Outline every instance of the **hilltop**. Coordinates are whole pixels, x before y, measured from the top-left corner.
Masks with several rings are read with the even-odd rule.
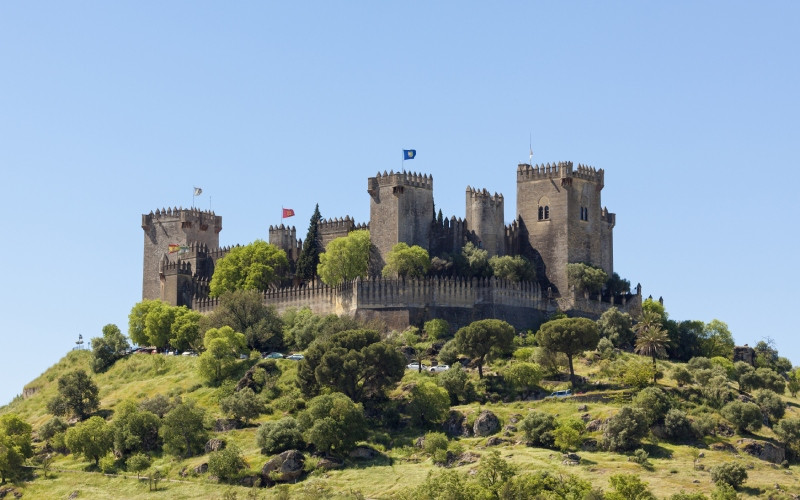
[[[294,384],[300,362],[278,358],[269,391],[261,390],[268,409],[244,427],[228,430],[212,430],[209,436],[240,448],[246,467],[230,485],[211,479],[208,472],[193,472],[209,461],[209,453],[182,459],[158,450],[146,474],[157,470],[166,478],[159,483],[160,496],[174,498],[395,498],[410,494],[432,475],[451,470],[468,478],[493,452],[516,469],[516,477],[544,471],[563,481],[572,476],[608,493],[614,490],[608,480],[614,474],[638,475],[660,499],[682,491],[709,495],[714,489],[709,469],[722,463],[740,463],[748,473],[739,494],[745,497],[789,498],[800,493],[800,466],[768,455],[763,449],[784,449],[773,429],[766,425],[753,432],[740,431],[709,405],[707,389],[702,383],[704,366],[658,360],[658,370],[664,375],[656,384],[674,410],[681,409],[704,435],[673,439],[665,435],[664,423],[654,425],[637,448],[648,454],[641,465],[632,451],[616,452],[603,450],[603,426],[624,407],[634,405],[643,390],[621,383],[620,367],[647,367],[650,359],[617,350],[590,351],[575,360],[576,373],[584,382],[574,395],[561,398],[541,398],[551,391],[570,387],[564,378],[542,379],[515,398],[500,377],[515,361],[503,357],[485,366],[486,377],[479,381],[475,368],[466,370],[478,401],[451,405],[447,423],[451,432],[446,460],[417,445],[426,432],[444,430],[442,424],[419,426],[410,421],[407,402],[416,388],[445,374],[405,370],[402,381],[389,391],[384,415],[375,415],[376,405],[366,404],[369,429],[356,456],[337,457],[332,463],[303,449],[305,464],[298,481],[263,489],[239,485],[258,474],[274,454],[262,454],[256,438],[260,423],[274,422],[288,415],[298,416],[308,405]],[[193,401],[205,411],[208,426],[219,429],[231,420],[220,408],[220,400],[234,392],[235,383],[250,367],[267,365],[260,359],[241,360],[231,380],[213,388],[198,374],[199,357],[133,353],[117,361],[106,372],[91,375],[99,390],[100,409],[95,413],[113,423],[119,405],[128,398],[139,402],[159,395]],[[77,490],[80,498],[153,498],[146,481],[140,480],[118,460],[104,477],[82,456],[57,454],[47,478],[36,468],[35,480],[15,486],[27,498],[65,498]],[[91,352],[74,350],[25,387],[25,395],[0,410],[0,414],[14,413],[33,426],[35,436],[52,417],[46,405],[57,393],[58,378],[78,368],[91,374]],[[538,411],[552,416],[559,422],[575,420],[588,424],[577,448],[578,461],[549,446],[533,445],[523,429],[525,417]],[[495,433],[477,437],[470,431],[486,410],[500,419]],[[786,405],[784,419],[800,418],[800,400],[785,394],[780,397]],[[676,379],[687,367],[694,381],[679,387]],[[525,355],[530,347],[519,347],[516,356]],[[462,422],[452,419],[456,411],[464,417]],[[448,462],[448,468],[434,464],[436,460]],[[736,392],[745,401],[753,395]],[[45,444],[39,440],[34,446],[40,450]],[[735,382],[725,383],[734,392]],[[762,458],[750,454],[761,451]]]

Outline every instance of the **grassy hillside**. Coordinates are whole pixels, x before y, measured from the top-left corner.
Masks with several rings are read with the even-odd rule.
[[[157,455],[153,465],[166,474],[159,493],[149,491],[148,483],[129,474],[106,476],[90,470],[89,463],[81,457],[59,455],[47,480],[38,473],[37,480],[16,486],[28,498],[66,498],[77,490],[80,498],[233,498],[304,498],[392,498],[424,482],[430,471],[444,470],[433,464],[432,459],[412,443],[425,432],[406,426],[392,437],[392,447],[370,442],[386,456],[373,460],[347,460],[343,469],[312,472],[299,483],[267,489],[258,489],[220,484],[209,479],[207,474],[181,476],[181,470],[189,470],[209,460],[207,455],[182,460],[165,454]],[[781,467],[740,452],[716,451],[710,447],[718,442],[736,448],[740,436],[708,436],[691,444],[677,444],[649,437],[642,445],[651,458],[647,467],[628,460],[628,455],[603,451],[578,451],[582,459],[580,465],[564,465],[561,452],[549,449],[526,446],[523,432],[511,430],[496,435],[505,441],[498,446],[487,447],[487,438],[470,437],[458,439],[465,451],[481,457],[494,448],[521,472],[545,470],[557,474],[573,474],[605,490],[609,489],[608,478],[614,473],[638,474],[659,498],[681,491],[709,493],[714,489],[708,469],[715,464],[736,461],[748,467],[748,479],[740,493],[744,497],[765,496],[776,491],[776,483],[787,493],[800,494],[800,466]],[[126,399],[142,400],[159,394],[193,399],[206,410],[211,418],[223,418],[217,398],[227,390],[205,386],[195,368],[198,358],[136,354],[118,361],[105,373],[92,375],[100,389],[101,409],[113,411],[117,404]],[[503,402],[454,406],[471,421],[483,410],[491,410],[500,418],[501,427],[519,420],[533,410],[544,411],[561,417],[589,415],[590,419],[604,419],[615,414],[623,404],[629,404],[632,390],[611,386],[603,391],[595,390],[569,398]],[[79,367],[90,373],[91,353],[84,351],[73,351],[25,387],[36,391],[27,398],[17,398],[0,413],[14,412],[31,424],[35,431],[51,418],[46,409],[46,402],[56,395],[58,377]],[[292,401],[272,401],[274,413],[260,417],[255,423],[243,429],[212,434],[240,447],[251,471],[258,472],[270,457],[261,454],[255,440],[257,424],[284,416]],[[590,380],[603,380],[599,364],[576,359],[576,371]],[[414,381],[438,375],[408,371],[392,398],[402,398]],[[291,385],[297,366],[292,360],[278,360],[282,373],[279,384],[286,389]],[[669,376],[673,368],[672,362],[659,362],[667,376],[659,381],[659,386],[668,391],[679,391]],[[784,396],[788,404],[786,417],[800,417],[800,400]],[[748,438],[772,441],[776,438],[771,429],[766,426]],[[454,468],[466,472],[476,468],[478,461]],[[601,440],[601,433],[596,430],[586,437]],[[699,459],[695,464],[698,447],[705,457]]]

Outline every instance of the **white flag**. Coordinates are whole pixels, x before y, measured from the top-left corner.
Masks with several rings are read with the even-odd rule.
[[[194,187],[194,196],[198,196],[202,194],[202,189],[198,187]]]

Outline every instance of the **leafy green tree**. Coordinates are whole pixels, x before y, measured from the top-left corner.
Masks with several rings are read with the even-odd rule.
[[[270,455],[280,453],[287,450],[301,448],[305,446],[298,422],[292,417],[285,417],[276,421],[269,421],[262,424],[257,431],[256,440],[258,446],[262,448],[262,453]]]
[[[415,386],[411,391],[411,396],[409,406],[409,412],[413,422],[420,427],[425,427],[429,425],[442,423],[447,417],[450,407],[450,397],[447,391],[434,383],[425,381]]]
[[[476,478],[480,484],[494,495],[497,496],[498,492],[503,486],[507,482],[516,474],[516,468],[501,457],[499,451],[493,450],[482,458],[478,465]]]
[[[771,425],[775,424],[784,416],[786,408],[786,403],[773,391],[766,389],[762,389],[754,392],[755,399],[755,403],[761,408],[762,412],[768,419]]]
[[[489,264],[493,272],[494,276],[498,278],[515,282],[528,281],[535,281],[536,277],[535,269],[532,263],[522,256],[494,256],[489,259]]]
[[[223,257],[217,261],[210,284],[210,295],[215,298],[226,292],[237,290],[256,290],[263,291],[279,281],[288,268],[289,263],[285,252],[276,246],[261,240],[256,240],[248,245],[234,247]]]
[[[544,375],[542,369],[538,364],[525,362],[512,362],[505,367],[502,371],[502,375],[505,382],[516,391],[521,393],[523,399],[532,388],[538,385]]]
[[[540,328],[535,337],[540,346],[550,351],[563,353],[567,357],[571,381],[575,380],[573,361],[573,357],[587,350],[596,348],[599,338],[596,323],[586,318],[562,318],[544,323]]]
[[[789,372],[788,377],[787,388],[792,397],[796,397],[798,392],[800,389],[800,368],[795,368]]]
[[[220,400],[220,410],[238,420],[243,420],[246,425],[250,420],[257,418],[264,410],[264,405],[251,388],[245,386],[245,388],[230,395]]]
[[[796,454],[800,451],[800,418],[785,418],[780,420],[773,430],[780,440],[780,441],[786,445]]]
[[[556,428],[556,422],[555,417],[551,414],[538,411],[532,411],[520,422],[520,427],[526,437],[532,445],[550,448],[555,444],[555,437],[553,433]]]
[[[653,299],[650,297],[643,301],[642,306],[642,311],[643,315],[650,313],[656,313],[661,319],[662,327],[668,319],[668,315],[662,303]]]
[[[136,402],[130,400],[126,400],[117,405],[111,427],[113,437],[114,449],[124,455],[141,451],[145,452],[158,450],[160,446],[159,437],[159,429],[161,422],[158,416],[148,411],[140,409]]]
[[[670,341],[667,347],[667,355],[671,359],[685,362],[694,357],[703,355],[700,339],[705,325],[702,321],[684,321],[678,322],[668,319],[662,321],[663,327],[667,330]],[[661,306],[656,301],[655,304]]]
[[[621,278],[616,272],[613,272],[606,282],[605,286],[608,293],[612,295],[619,295],[626,294],[630,292],[630,281],[626,279]]]
[[[428,251],[417,245],[410,246],[402,241],[394,245],[386,258],[386,264],[382,271],[382,276],[387,277],[420,278],[426,275],[430,266],[430,259]]]
[[[600,293],[608,279],[608,274],[600,268],[583,263],[571,263],[566,265],[568,285],[575,287],[576,291],[592,294]]]
[[[113,432],[111,428],[102,417],[94,416],[87,420],[77,424],[66,432],[66,446],[74,453],[78,453],[83,454],[86,459],[94,460],[95,466],[99,465],[99,460],[111,450],[113,443]]]
[[[632,327],[632,321],[631,317],[628,313],[624,313],[615,307],[611,307],[603,313],[597,321],[598,331],[601,337],[605,337],[611,340],[614,346],[620,348],[624,349],[632,347],[635,340],[635,334]]]
[[[359,277],[366,277],[367,275],[371,245],[369,231],[365,230],[357,230],[349,233],[346,237],[336,238],[327,245],[325,252],[321,254],[317,272],[321,280],[329,286],[336,286]]]
[[[462,269],[461,274],[470,277],[491,277],[492,269],[489,263],[488,251],[479,248],[469,241],[462,249],[458,267]]]
[[[452,366],[457,363],[460,352],[459,351],[459,346],[455,339],[451,339],[444,344],[440,350],[438,355],[439,359],[442,363],[447,364]]]
[[[726,323],[715,319],[704,326],[703,335],[700,340],[704,355],[709,358],[719,356],[732,359],[733,353],[733,349],[735,344],[731,333]]]
[[[202,338],[200,334],[200,324],[202,316],[200,313],[191,310],[184,306],[179,306],[176,311],[170,330],[169,344],[174,348],[183,351],[190,349],[199,351],[202,345]]]
[[[729,401],[735,398],[735,393],[729,388],[727,378],[723,376],[718,375],[709,379],[706,383],[701,386],[701,392],[706,399],[707,403],[714,408],[721,408]]]
[[[729,403],[723,407],[721,412],[722,416],[735,425],[742,432],[757,432],[762,426],[762,415],[760,407],[754,403],[738,401],[738,400]]]
[[[147,469],[151,465],[151,460],[149,456],[145,454],[141,453],[137,453],[130,456],[126,461],[126,467],[127,471],[137,473],[137,480],[140,476],[141,472]]]
[[[639,389],[647,387],[657,376],[657,371],[648,362],[636,360],[632,360],[624,364],[620,373],[620,377],[623,384]]]
[[[98,373],[103,371],[114,363],[117,359],[121,358],[130,346],[127,340],[116,325],[112,324],[107,324],[102,329],[102,337],[91,338],[93,354],[92,368],[94,372]]]
[[[165,414],[175,406],[180,403],[179,397],[171,402],[164,394],[158,394],[150,398],[146,398],[139,403],[140,410],[151,412],[160,418],[163,418]]]
[[[319,339],[311,344],[299,364],[297,378],[299,387],[307,395],[316,395],[324,388],[340,392],[357,401],[381,395],[389,387],[400,381],[404,373],[405,361],[402,355],[392,346],[380,340],[380,334],[371,330],[348,330],[333,335],[327,339]]]
[[[429,340],[440,340],[448,338],[450,335],[450,325],[445,319],[432,319],[424,323],[423,330]]]
[[[682,366],[676,366],[673,371],[673,378],[676,382],[679,387],[692,383],[692,376],[690,372],[686,368]]]
[[[532,498],[553,499],[584,499],[588,500],[605,498],[601,492],[593,489],[590,483],[580,479],[573,475],[555,474],[548,471],[536,471],[538,472],[517,475],[506,481],[498,492],[500,498],[510,500],[524,500]]]
[[[662,421],[669,410],[671,406],[669,399],[664,391],[657,387],[648,387],[638,392],[634,397],[632,401],[633,406],[640,409],[645,416],[646,421],[649,426],[657,422]]]
[[[504,321],[493,319],[486,319],[473,322],[469,325],[458,330],[454,339],[461,352],[477,359],[479,377],[483,378],[483,366],[485,362],[497,356],[511,352],[515,332],[513,327]]]
[[[47,421],[38,431],[39,438],[49,443],[53,439],[56,434],[63,433],[68,429],[67,423],[62,419],[56,416]]]
[[[583,436],[586,431],[585,423],[581,420],[573,417],[574,418],[565,418],[561,420],[553,431],[554,441],[554,445],[563,452],[572,451],[577,450],[583,440]]]
[[[466,371],[462,368],[460,363],[457,363],[449,369],[439,374],[436,378],[436,382],[447,391],[450,397],[451,404],[455,405],[461,402],[468,403],[474,395],[475,389]]]
[[[746,469],[742,464],[735,462],[725,462],[710,468],[711,478],[716,483],[724,483],[736,489],[746,481],[748,475]]]
[[[160,430],[160,434],[163,440],[165,451],[174,456],[190,457],[197,453],[202,452],[208,437],[205,421],[205,413],[203,409],[196,406],[194,401],[189,400],[179,403],[164,416]]]
[[[65,416],[72,415],[82,420],[99,407],[98,387],[84,370],[76,370],[68,373],[58,378],[58,395],[47,403],[48,411],[57,416]]]
[[[229,326],[219,328],[212,328],[207,331],[204,338],[204,344],[206,351],[201,354],[198,361],[198,369],[201,375],[212,384],[218,384],[228,376],[237,363],[238,355],[246,350],[246,344],[244,335],[236,332]]]
[[[648,488],[647,483],[644,483],[637,475],[631,474],[616,474],[609,478],[613,491],[606,494],[605,497],[608,500],[656,500],[655,496]]]
[[[318,396],[308,402],[307,409],[299,414],[298,420],[306,442],[312,445],[319,451],[329,454],[333,453],[339,455],[345,454],[351,450],[358,441],[366,437],[367,431],[367,424],[361,403],[357,404],[345,395],[335,392]]]
[[[304,280],[311,280],[316,274],[320,255],[323,249],[319,236],[318,225],[322,218],[319,209],[319,205],[316,204],[314,212],[310,220],[308,231],[297,263],[296,276]]]
[[[159,300],[149,300],[145,299],[134,305],[129,315],[129,334],[132,341],[139,345],[154,346],[159,349],[163,349],[169,346],[184,350],[190,347],[198,348],[199,340],[199,325],[201,314],[190,310],[185,306],[172,306]]]
[[[208,466],[208,470],[210,474],[216,476],[223,481],[229,482],[237,477],[241,471],[247,467],[246,463],[239,448],[234,444],[230,444],[223,450],[212,452],[209,457]]]
[[[201,320],[201,330],[230,326],[234,331],[244,333],[248,348],[262,352],[281,351],[285,348],[283,333],[283,322],[274,307],[265,305],[262,299],[262,294],[255,290],[234,290],[220,295],[219,304],[214,311]]]
[[[646,416],[642,410],[628,406],[623,406],[619,412],[608,420],[603,433],[603,442],[605,447],[611,451],[625,451],[634,449],[640,446],[641,439],[645,437],[649,430]]]
[[[23,466],[25,461],[33,455],[31,431],[31,426],[14,413],[8,413],[0,416],[0,484],[5,484],[7,480],[15,480],[21,477],[24,470]]]
[[[675,439],[686,439],[693,436],[693,431],[692,424],[686,413],[678,409],[673,408],[667,412],[664,418],[664,430],[668,437]]]
[[[146,345],[151,345],[150,342],[146,324],[147,317],[151,309],[157,307],[162,302],[159,300],[152,300],[144,299],[132,307],[129,317],[128,333],[130,338],[133,343],[141,346]]]

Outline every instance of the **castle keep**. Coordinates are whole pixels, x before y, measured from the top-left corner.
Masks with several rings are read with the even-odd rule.
[[[601,192],[604,186],[604,170],[566,162],[539,165],[521,164],[517,167],[517,218],[508,224],[504,222],[504,195],[468,186],[465,192],[465,217],[435,215],[432,176],[408,172],[380,172],[366,181],[370,201],[370,222],[358,224],[349,216],[321,221],[317,229],[322,246],[356,229],[369,229],[374,250],[370,265],[370,278],[332,288],[313,282],[301,287],[265,291],[264,301],[281,309],[307,306],[319,314],[334,313],[381,319],[397,329],[439,316],[459,326],[484,317],[502,317],[519,328],[533,328],[558,309],[573,315],[596,317],[613,304],[634,314],[641,309],[641,293],[619,297],[579,297],[567,285],[566,264],[580,261],[600,267],[611,276],[613,272],[613,231],[616,216],[601,205]],[[216,261],[231,249],[218,247],[223,219],[212,212],[174,208],[158,210],[142,216],[144,234],[143,299],[160,299],[175,305],[185,305],[204,312],[212,310],[217,301],[208,297],[208,286]],[[468,241],[485,250],[491,255],[522,255],[535,263],[537,274],[536,283],[511,283],[493,279],[432,278],[421,280],[387,280],[379,277],[388,253],[397,242],[424,247],[432,257],[459,251]],[[295,263],[303,246],[295,227],[282,225],[269,227],[269,242],[285,250],[288,258]]]

